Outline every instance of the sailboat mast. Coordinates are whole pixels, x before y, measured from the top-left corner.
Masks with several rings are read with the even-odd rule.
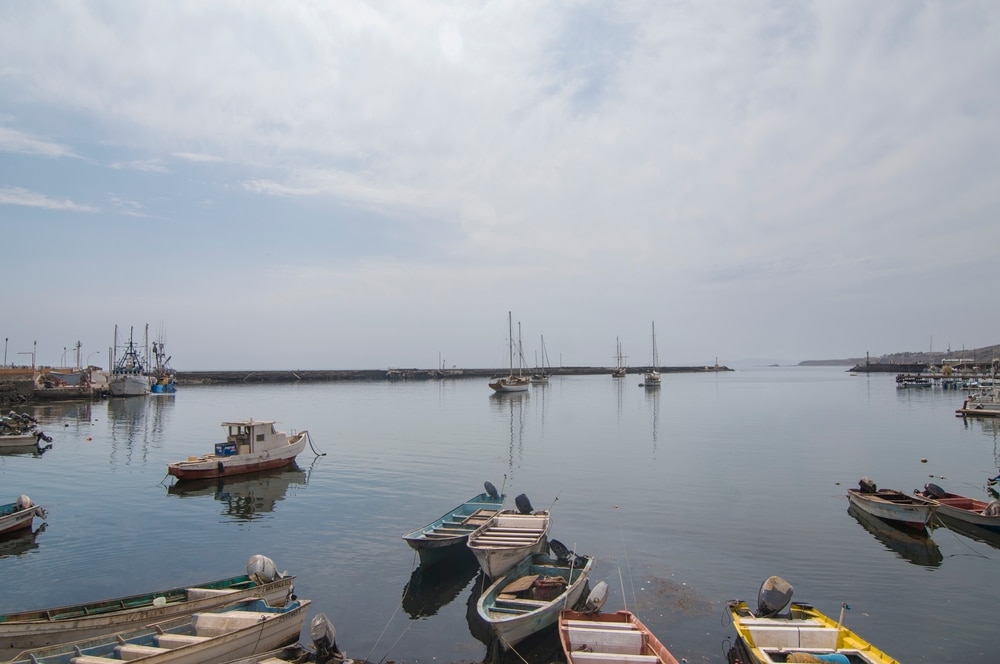
[[[512,325],[512,316],[510,311],[508,312],[509,324],[509,352],[510,374],[513,375],[513,348]]]

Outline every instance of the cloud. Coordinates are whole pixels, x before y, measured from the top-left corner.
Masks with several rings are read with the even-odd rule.
[[[144,172],[169,173],[170,169],[159,159],[149,159],[145,160],[137,160],[125,162],[119,162],[113,163],[109,166],[114,169],[132,170]]]
[[[56,211],[85,212],[91,213],[100,211],[99,208],[84,204],[77,203],[69,200],[56,200],[44,194],[35,192],[19,187],[0,187],[0,204],[46,209]]]
[[[0,152],[5,152],[56,158],[63,157],[79,157],[67,146],[38,138],[30,134],[17,131],[8,127],[0,126]]]

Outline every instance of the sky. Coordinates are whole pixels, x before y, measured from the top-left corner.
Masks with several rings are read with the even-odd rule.
[[[162,338],[176,370],[488,368],[508,366],[508,311],[528,365],[538,364],[542,341],[551,366],[612,366],[618,339],[632,367],[651,363],[654,338],[661,365],[788,363],[899,352],[973,348],[1000,343],[1000,253],[1000,2],[833,1],[413,2],[226,0],[38,1],[0,3],[0,234],[5,304],[1,327],[7,364],[73,365],[80,361],[107,367],[114,342]]]

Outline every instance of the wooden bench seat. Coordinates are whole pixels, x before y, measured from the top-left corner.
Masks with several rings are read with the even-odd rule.
[[[583,647],[592,652],[637,655],[642,654],[644,645],[644,634],[638,630],[602,629],[570,627],[567,634],[572,651]]]
[[[210,637],[184,634],[179,634],[165,633],[155,636],[155,640],[159,647],[170,649],[176,648],[200,642],[205,640]]]
[[[120,664],[121,660],[110,658],[86,655],[79,655],[70,659],[71,664]]]
[[[126,643],[115,648],[119,658],[124,661],[131,661],[139,658],[161,653],[168,652],[168,648]]]
[[[568,627],[603,629],[635,630],[635,626],[629,622],[592,621],[588,620],[567,620],[563,623]]]

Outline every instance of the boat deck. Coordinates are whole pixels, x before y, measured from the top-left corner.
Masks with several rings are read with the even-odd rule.
[[[568,656],[572,664],[655,664],[661,660],[657,655],[647,654],[646,639],[644,632],[631,622],[582,620],[567,620],[563,623],[570,652]]]
[[[467,535],[474,531],[486,523],[501,510],[499,506],[495,509],[483,508],[479,509],[469,515],[451,515],[448,520],[422,535],[425,539],[450,539],[458,536]]]

